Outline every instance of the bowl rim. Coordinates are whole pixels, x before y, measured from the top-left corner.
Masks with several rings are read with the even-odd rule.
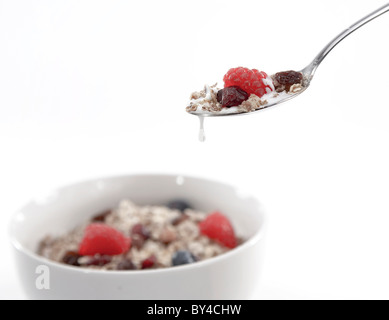
[[[237,255],[242,251],[252,247],[258,242],[263,239],[267,226],[267,218],[263,204],[251,193],[248,195],[256,201],[261,220],[260,226],[252,236],[236,247],[215,257],[189,264],[177,266],[156,269],[136,270],[108,270],[81,268],[66,265],[49,259],[39,255],[35,252],[25,247],[17,238],[13,233],[13,227],[16,222],[17,217],[23,209],[34,202],[34,197],[26,202],[17,210],[12,213],[8,226],[8,236],[12,246],[15,250],[43,265],[47,265],[54,268],[58,268],[67,271],[82,274],[109,274],[113,276],[124,275],[139,275],[159,273],[168,273],[186,269],[186,270],[195,269],[203,267],[232,258]],[[59,193],[65,190],[77,187],[83,184],[93,183],[98,181],[111,180],[134,177],[161,177],[170,178],[184,177],[185,179],[200,180],[206,183],[211,183],[222,184],[236,190],[241,189],[228,182],[203,177],[199,175],[195,176],[184,174],[162,173],[137,173],[133,174],[120,174],[94,178],[80,181],[48,190],[45,194],[49,195],[53,192]]]

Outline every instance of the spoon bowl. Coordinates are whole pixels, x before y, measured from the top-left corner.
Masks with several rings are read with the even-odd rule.
[[[263,105],[262,107],[250,112],[203,112],[193,111],[188,113],[201,117],[209,117],[232,116],[252,114],[255,112],[265,110],[290,100],[298,96],[308,88],[313,78],[317,68],[332,49],[344,39],[352,33],[367,23],[389,11],[389,2],[383,6],[366,16],[356,22],[337,36],[325,46],[313,60],[312,62],[299,72],[303,74],[303,84],[301,90],[293,93],[289,92],[289,93],[284,92],[275,97],[266,98],[267,104]]]

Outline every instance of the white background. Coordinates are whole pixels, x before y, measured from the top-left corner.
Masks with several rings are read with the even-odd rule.
[[[388,44],[389,14],[384,15],[356,32],[334,49],[319,68],[311,86],[303,95],[277,108],[248,116],[206,120],[207,143],[197,141],[198,119],[183,112],[190,93],[220,80],[230,67],[243,66],[260,69],[270,74],[282,70],[304,68],[333,37],[360,18],[384,4],[382,0],[276,1],[241,0],[173,1],[71,1],[36,1],[0,0],[0,192],[1,196],[0,215],[0,298],[24,299],[12,260],[6,229],[11,213],[31,197],[46,190],[86,179],[110,175],[143,172],[167,172],[197,175],[219,179],[241,186],[248,186],[266,207],[269,221],[265,267],[256,299],[389,299],[389,161]]]

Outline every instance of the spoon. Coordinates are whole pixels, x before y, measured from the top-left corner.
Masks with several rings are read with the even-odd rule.
[[[303,75],[304,80],[302,89],[299,91],[294,93],[290,93],[286,95],[281,95],[277,97],[267,99],[268,103],[260,108],[254,111],[250,112],[231,113],[217,112],[211,113],[207,113],[189,112],[192,114],[198,116],[202,119],[202,117],[229,116],[251,114],[252,112],[259,111],[272,107],[285,102],[291,99],[296,97],[305,91],[309,86],[317,68],[332,49],[344,39],[352,33],[367,23],[378,17],[383,14],[389,11],[389,2],[387,4],[376,10],[358,21],[342,32],[337,36],[321,50],[311,63],[301,70],[300,71]]]

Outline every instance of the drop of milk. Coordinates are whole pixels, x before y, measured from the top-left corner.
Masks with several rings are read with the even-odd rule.
[[[199,136],[199,140],[200,142],[204,142],[206,139],[204,128],[204,118],[203,116],[199,116],[200,124]]]

